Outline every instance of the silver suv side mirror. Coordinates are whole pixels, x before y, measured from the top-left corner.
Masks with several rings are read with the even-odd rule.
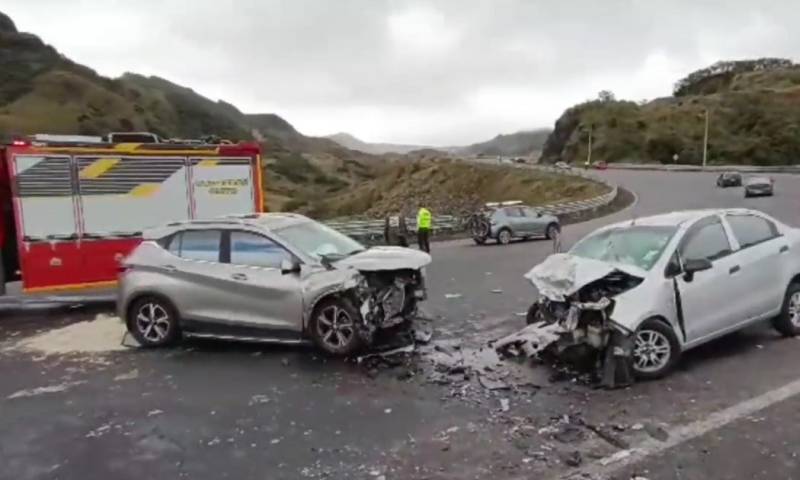
[[[281,273],[285,275],[285,274],[296,273],[300,272],[300,263],[295,260],[284,259],[281,263]]]

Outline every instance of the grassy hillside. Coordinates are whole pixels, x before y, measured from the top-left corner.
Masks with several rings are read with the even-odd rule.
[[[411,215],[419,205],[426,205],[438,214],[463,214],[488,201],[518,200],[534,205],[563,201],[585,199],[604,193],[608,187],[591,181],[544,173],[532,170],[502,168],[497,166],[468,164],[446,160],[392,164],[385,166],[375,180],[334,196],[322,198],[309,198],[304,202],[295,206],[308,213],[321,217],[363,214],[380,217],[405,207]]]
[[[591,128],[593,139],[593,160],[672,163],[675,153],[679,156],[678,163],[701,164],[705,116],[709,112],[709,144],[708,163],[715,164],[787,165],[800,163],[800,67],[779,59],[763,59],[757,61],[721,62],[711,67],[695,72],[676,84],[675,96],[658,99],[642,104],[605,98],[587,102],[568,109],[557,122],[545,145],[542,160],[546,162],[582,162],[586,160],[589,132]]]

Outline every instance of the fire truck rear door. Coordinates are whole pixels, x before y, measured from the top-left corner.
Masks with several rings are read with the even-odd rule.
[[[255,168],[255,160],[250,157],[228,157],[224,158],[191,158],[191,191],[194,219],[207,219],[226,215],[254,213],[256,209],[256,197],[254,172]]]

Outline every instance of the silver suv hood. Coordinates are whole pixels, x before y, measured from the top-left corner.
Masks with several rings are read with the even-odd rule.
[[[431,256],[426,253],[408,248],[389,246],[379,246],[370,248],[362,252],[343,259],[336,262],[334,265],[340,268],[352,268],[362,271],[383,271],[409,269],[417,270],[427,265],[431,262]]]

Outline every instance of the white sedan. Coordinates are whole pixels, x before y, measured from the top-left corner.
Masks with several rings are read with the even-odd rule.
[[[532,307],[529,323],[542,321],[550,327],[558,326],[561,349],[583,344],[608,354],[604,358],[627,357],[636,377],[643,379],[659,378],[674,366],[682,352],[757,322],[770,320],[777,331],[786,336],[800,334],[800,230],[788,226],[761,212],[747,209],[715,209],[677,212],[627,221],[604,227],[583,238],[566,254],[554,254],[526,275],[538,289],[541,297]]]

